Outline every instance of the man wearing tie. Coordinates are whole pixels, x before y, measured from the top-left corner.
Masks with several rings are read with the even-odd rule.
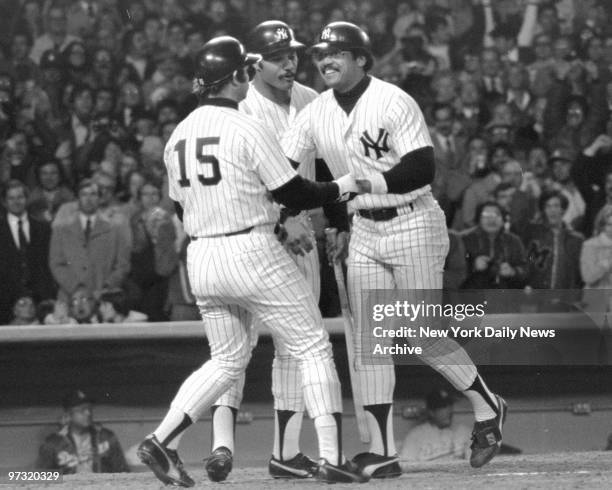
[[[116,288],[121,287],[129,270],[131,249],[118,225],[107,220],[99,213],[99,189],[97,183],[89,179],[83,179],[78,186],[78,212],[70,221],[53,228],[50,251],[50,265],[52,273],[60,287],[58,298],[67,301],[71,294],[77,287],[82,286],[95,294],[106,288]]]
[[[432,190],[434,196],[446,214],[447,224],[452,223],[454,214],[460,203],[462,194],[471,181],[468,171],[462,167],[465,158],[466,138],[454,135],[455,111],[452,106],[448,104],[439,103],[434,105],[432,112],[433,114],[434,126],[429,129],[434,149],[434,154],[436,169]]]
[[[49,224],[32,219],[26,211],[27,195],[28,191],[25,185],[19,180],[10,180],[4,189],[2,195],[2,203],[7,212],[0,217],[0,273],[0,325],[7,324],[10,320],[12,304],[22,295],[31,295],[36,302],[53,297],[55,293],[55,285],[49,269],[48,263],[50,236],[50,229]]]

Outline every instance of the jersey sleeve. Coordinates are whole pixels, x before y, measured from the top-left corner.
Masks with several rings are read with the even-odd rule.
[[[291,126],[284,133],[281,138],[281,146],[287,158],[300,163],[314,162],[316,153],[316,149],[310,125],[312,102],[299,113]]]
[[[276,138],[271,130],[263,124],[257,128],[255,135],[257,137],[245,141],[247,145],[247,161],[251,162],[252,168],[259,176],[262,182],[268,190],[273,190],[285,184],[295,177],[297,173],[292,167],[288,160],[285,156]]]
[[[385,121],[391,140],[392,147],[399,156],[404,155],[412,151],[428,146],[432,145],[430,134],[423,114],[420,108],[414,99],[407,94],[399,92],[398,96],[393,98],[388,111]]]

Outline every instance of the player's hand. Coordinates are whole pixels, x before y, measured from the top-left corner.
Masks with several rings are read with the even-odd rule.
[[[382,173],[373,173],[363,177],[356,178],[356,183],[360,193],[385,194],[388,192],[387,184],[385,179]]]
[[[283,228],[285,229],[286,235],[284,243],[285,248],[292,254],[303,256],[310,252],[314,247],[313,243],[314,241],[313,233],[310,227],[303,221],[305,219],[300,216],[291,217],[291,216],[284,221]]]
[[[370,180],[364,179],[356,179],[356,183],[358,187],[359,191],[360,194],[369,193],[371,193],[372,189],[372,185]]]
[[[483,271],[487,269],[489,265],[490,259],[488,256],[481,255],[476,258],[474,263],[474,267],[476,271]]]
[[[355,194],[360,193],[354,177],[352,174],[347,174],[339,178],[334,181],[339,187],[339,194],[338,201],[342,202],[352,199],[351,194]]]
[[[329,264],[333,265],[336,261],[341,263],[348,257],[349,233],[344,231],[336,233],[335,241],[329,240],[326,241],[326,253],[328,260]]]
[[[504,262],[500,264],[499,275],[502,277],[514,277],[516,274],[516,270],[509,264],[510,263]]]

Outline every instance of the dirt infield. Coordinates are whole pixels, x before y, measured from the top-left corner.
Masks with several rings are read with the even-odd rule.
[[[597,489],[612,488],[612,453],[600,452],[584,452],[580,453],[562,453],[543,455],[528,455],[499,457],[482,469],[473,471],[465,461],[421,464],[411,466],[409,471],[397,479],[385,481],[374,481],[359,486],[361,488],[402,489],[407,488],[430,489],[511,489],[551,489],[580,488]],[[103,475],[84,475],[66,476],[61,484],[46,486],[19,485],[12,488],[79,490],[127,490],[164,488],[150,472],[142,473]],[[232,472],[228,481],[223,483],[221,488],[228,490],[280,489],[287,488],[295,489],[310,488],[321,485],[313,480],[296,481],[276,480],[271,479],[264,468],[240,468]],[[208,488],[220,485],[209,482],[202,468],[194,467],[189,470],[198,483],[195,488]],[[335,485],[333,490],[354,487],[355,485]]]

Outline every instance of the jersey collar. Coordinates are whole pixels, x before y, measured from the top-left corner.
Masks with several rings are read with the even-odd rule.
[[[350,91],[344,93],[340,93],[335,90],[333,90],[334,97],[339,105],[347,115],[351,112],[359,99],[367,89],[371,81],[371,77],[369,75],[365,75]]]
[[[236,101],[226,98],[205,98],[201,103],[201,105],[211,105],[221,107],[225,107],[234,109],[238,110],[238,104]]]

